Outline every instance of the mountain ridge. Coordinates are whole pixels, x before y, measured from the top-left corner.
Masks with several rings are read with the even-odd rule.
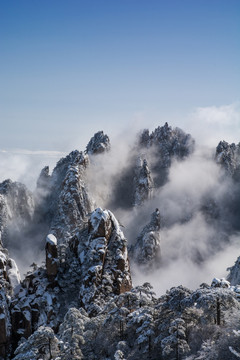
[[[211,257],[211,251],[217,253],[229,244],[232,234],[239,230],[230,216],[225,218],[225,202],[221,202],[229,193],[224,193],[217,199],[207,197],[207,203],[202,199],[187,217],[176,217],[172,226],[164,222],[164,208],[149,211],[150,206],[158,202],[171,180],[171,170],[175,163],[184,164],[194,153],[195,142],[190,135],[177,128],[173,130],[167,123],[151,132],[144,130],[133,147],[131,158],[123,172],[117,172],[115,185],[109,189],[112,197],[110,203],[105,193],[106,204],[112,205],[112,210],[99,206],[94,199],[94,192],[90,195],[88,168],[94,169],[95,163],[111,153],[110,138],[101,131],[94,135],[83,153],[76,150],[59,160],[51,175],[47,165],[43,168],[37,181],[36,191],[32,194],[23,185],[7,180],[0,184],[0,228],[2,241],[0,255],[0,358],[17,360],[26,359],[136,359],[140,358],[163,359],[197,359],[211,352],[211,359],[219,358],[220,353],[227,353],[230,359],[234,354],[228,347],[237,345],[233,334],[230,342],[216,349],[223,337],[217,335],[219,325],[223,325],[232,309],[239,310],[238,262],[232,267],[227,281],[218,279],[194,291],[181,286],[171,288],[164,296],[156,297],[149,282],[142,285],[132,286],[136,266],[142,275],[167,268],[165,235],[176,226],[180,227],[194,220],[194,211],[202,215],[203,221],[218,229],[218,245],[214,234],[206,250],[193,245],[191,259],[200,263]],[[239,146],[221,141],[217,147],[214,161],[221,170],[219,176],[224,176],[228,184],[233,184],[231,198],[239,191]],[[38,249],[45,253],[46,265],[32,264],[32,268],[21,282],[16,264],[9,256],[4,246],[14,247],[15,239],[22,231],[26,241],[22,246],[32,246],[34,251]],[[117,219],[124,209],[130,212],[137,225],[138,233],[129,245]],[[207,334],[198,341],[193,339],[201,334],[206,326],[212,329],[213,335]],[[128,195],[127,200],[123,196],[119,206],[117,200],[125,191]],[[30,240],[35,228],[37,234],[34,245]],[[144,223],[137,221],[142,212],[145,216]],[[152,214],[151,221],[146,225],[147,214]],[[207,348],[205,344],[210,338],[213,343]],[[227,206],[237,206],[235,202],[228,201]],[[167,260],[174,263],[176,254]],[[201,250],[206,259],[201,260]],[[233,331],[236,325],[232,322]]]

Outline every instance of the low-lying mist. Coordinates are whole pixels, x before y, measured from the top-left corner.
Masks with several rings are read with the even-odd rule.
[[[232,226],[232,214],[228,212],[229,198],[234,196],[234,185],[231,179],[225,175],[222,169],[216,163],[214,158],[215,148],[197,146],[193,154],[181,161],[174,160],[169,170],[168,181],[161,187],[153,189],[152,197],[140,207],[131,207],[122,205],[117,199],[126,199],[126,188],[131,188],[131,182],[126,185],[118,188],[119,192],[116,197],[116,182],[121,176],[123,181],[128,181],[127,177],[122,176],[128,167],[134,166],[134,158],[137,154],[131,143],[120,141],[112,146],[111,152],[98,156],[91,164],[88,174],[89,188],[97,202],[97,206],[108,207],[113,211],[123,227],[123,231],[130,245],[134,245],[138,236],[143,228],[150,220],[150,215],[157,207],[160,211],[161,217],[161,263],[159,269],[154,269],[148,276],[136,264],[132,264],[133,280],[135,285],[148,281],[153,285],[157,294],[161,294],[172,286],[183,285],[194,289],[204,282],[211,283],[212,277],[227,277],[226,268],[233,265],[240,251],[240,235]]]

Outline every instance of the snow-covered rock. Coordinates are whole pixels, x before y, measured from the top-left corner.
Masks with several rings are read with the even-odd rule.
[[[179,128],[173,128],[166,122],[164,126],[160,126],[156,128],[150,135],[149,130],[144,130],[140,136],[139,145],[142,152],[145,148],[147,153],[150,153],[149,162],[150,167],[156,174],[154,177],[154,183],[156,187],[163,185],[167,181],[168,173],[170,167],[173,159],[182,160],[191,154],[194,150],[195,142],[190,134],[186,134],[184,131]]]
[[[214,288],[218,287],[225,288],[230,288],[230,282],[228,281],[224,278],[218,279],[219,278],[215,278],[212,280],[211,287],[216,287]]]
[[[80,291],[80,296],[81,302],[85,309],[93,313],[102,307],[105,301],[113,296],[130,290],[132,286],[129,264],[127,246],[127,241],[124,236],[115,217],[111,211],[98,208],[92,214],[89,220],[88,233],[88,246],[85,250],[85,254],[84,258],[89,260],[82,264],[82,271],[85,275]]]
[[[56,236],[59,243],[66,242],[86,221],[87,214],[93,210],[93,204],[88,192],[87,185],[85,179],[85,171],[88,164],[88,156],[76,150],[72,152],[67,156],[59,161],[54,169],[49,179],[47,175],[47,187],[45,201],[43,200],[45,205],[41,207],[42,215],[37,214],[43,219],[41,220],[49,223],[49,232]]]
[[[95,133],[93,137],[90,140],[86,148],[86,150],[87,154],[92,155],[103,153],[105,151],[111,150],[110,149],[110,141],[108,135],[104,134],[103,131],[98,131],[100,132]]]
[[[57,241],[56,237],[52,234],[49,234],[46,239],[46,243],[45,247],[46,253],[46,267],[47,275],[49,280],[54,280],[55,276],[56,277],[58,269],[58,258]]]
[[[216,156],[215,154],[216,162],[219,164],[225,169],[228,174],[232,176],[236,176],[239,175],[240,167],[240,144],[233,144],[235,143],[230,144],[225,141],[220,141],[216,149]]]

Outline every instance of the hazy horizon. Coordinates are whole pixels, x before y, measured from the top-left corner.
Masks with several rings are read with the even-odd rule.
[[[237,141],[236,134],[239,129],[240,59],[240,4],[237,0],[223,1],[161,1],[153,0],[149,2],[141,0],[116,2],[106,1],[43,1],[39,2],[27,0],[19,1],[14,0],[10,2],[0,2],[0,42],[1,46],[0,69],[0,117],[1,121],[0,150],[19,149],[68,152],[75,148],[82,149],[96,131],[102,130],[112,138],[126,129],[154,128],[167,122],[173,126],[178,126],[187,132],[203,133],[203,125],[208,127],[206,133],[221,130],[221,136],[226,135],[226,141]]]

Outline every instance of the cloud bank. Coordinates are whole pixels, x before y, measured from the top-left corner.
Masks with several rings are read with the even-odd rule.
[[[239,101],[232,104],[220,106],[199,107],[191,114],[189,116],[186,122],[186,128],[188,132],[190,132],[199,144],[208,146],[215,147],[219,141],[224,140],[230,143],[234,142],[237,143],[240,141],[239,137],[240,121],[240,103]]]

